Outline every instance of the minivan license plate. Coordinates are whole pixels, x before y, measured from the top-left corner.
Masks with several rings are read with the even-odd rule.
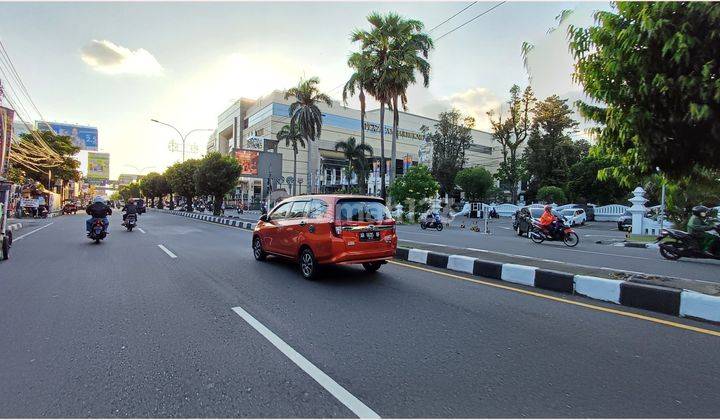
[[[359,234],[359,238],[361,242],[372,241],[376,241],[380,240],[381,234],[380,236],[380,232],[374,231],[376,232],[362,232]]]

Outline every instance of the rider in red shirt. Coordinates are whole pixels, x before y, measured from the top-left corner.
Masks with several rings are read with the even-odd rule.
[[[551,228],[553,224],[557,219],[551,212],[552,208],[550,205],[545,205],[544,212],[540,218],[539,223],[540,227],[547,231],[551,233]]]

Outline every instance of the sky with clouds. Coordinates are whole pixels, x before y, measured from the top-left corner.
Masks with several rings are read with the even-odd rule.
[[[423,21],[430,30],[471,2],[433,2],[179,3],[127,3],[0,3],[0,37],[40,111],[49,120],[98,126],[100,150],[111,153],[111,178],[126,173],[161,171],[181,157],[167,149],[174,131],[150,122],[151,117],[172,123],[184,131],[196,128],[215,128],[218,114],[240,96],[252,98],[294,85],[301,76],[320,76],[322,89],[340,99],[340,86],[350,74],[345,62],[353,46],[348,38],[351,29],[368,27],[364,18],[372,11],[392,11]],[[610,8],[606,2],[508,2],[437,41],[430,58],[432,69],[430,88],[414,87],[409,92],[409,112],[432,116],[453,106],[475,117],[478,129],[488,129],[485,113],[504,104],[512,84],[527,85],[528,77],[519,51],[524,40],[536,45],[528,61],[538,98],[556,93],[574,100],[581,97],[581,89],[571,80],[572,62],[564,35],[568,24],[590,25],[594,10]],[[437,38],[498,3],[479,2],[430,33]],[[574,15],[559,29],[548,34],[548,29],[557,26],[556,17],[564,9],[574,9]],[[188,139],[204,151],[208,134],[200,132]]]

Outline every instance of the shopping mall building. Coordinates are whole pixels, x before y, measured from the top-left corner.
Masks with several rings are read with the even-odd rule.
[[[242,163],[243,172],[236,194],[246,203],[260,201],[271,191],[282,189],[289,191],[293,173],[293,149],[276,140],[276,136],[283,126],[289,123],[289,105],[292,99],[286,100],[282,91],[274,91],[256,100],[242,98],[219,115],[217,128],[208,141],[207,150],[234,155]],[[361,137],[360,111],[335,102],[332,107],[320,105],[323,116],[323,126],[320,140],[312,142],[316,184],[312,191],[331,192],[342,189],[347,183],[345,172],[348,165],[341,152],[335,152],[335,144],[354,136],[359,144]],[[431,147],[422,135],[422,127],[426,125],[433,133],[437,120],[413,114],[401,112],[399,118],[396,162],[390,163],[392,113],[387,110],[385,129],[385,152],[388,168],[394,170],[397,176],[402,175],[410,165],[421,163],[429,165],[431,160]],[[472,129],[473,143],[466,152],[467,166],[483,166],[493,173],[497,170],[500,155],[497,143],[493,141],[490,133]],[[380,141],[379,109],[366,111],[365,128],[365,140],[373,149],[374,170],[368,181],[368,194],[378,194],[380,189],[379,169]],[[307,150],[300,148],[297,161],[298,193],[308,192],[307,177]],[[350,182],[354,186],[357,181],[353,176]]]

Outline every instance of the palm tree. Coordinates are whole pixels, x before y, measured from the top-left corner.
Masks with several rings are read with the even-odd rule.
[[[284,125],[277,134],[276,137],[278,141],[285,141],[286,148],[291,145],[294,153],[293,170],[293,176],[292,195],[297,195],[297,165],[298,145],[305,147],[305,142],[296,125]]]
[[[317,87],[319,83],[319,78],[313,77],[306,80],[300,79],[297,86],[286,91],[284,96],[286,100],[291,96],[295,98],[295,102],[290,105],[289,114],[291,118],[290,125],[295,125],[298,131],[304,140],[308,141],[307,148],[307,191],[311,192],[313,187],[312,148],[310,142],[314,141],[320,137],[322,126],[322,113],[318,107],[317,103],[323,103],[332,108],[332,101],[328,95],[321,93]]]
[[[365,119],[366,103],[365,90],[372,90],[371,86],[373,74],[371,58],[360,52],[356,52],[351,54],[348,60],[348,65],[354,72],[343,88],[343,101],[346,106],[348,96],[354,96],[357,88],[359,95],[361,117],[361,144],[365,144]]]
[[[381,196],[384,200],[387,196],[385,180],[386,169],[384,125],[385,117],[385,106],[391,96],[386,84],[382,78],[382,74],[388,54],[389,46],[389,39],[384,32],[386,27],[383,16],[376,12],[372,12],[367,18],[372,27],[370,31],[362,30],[355,30],[351,35],[351,42],[360,42],[360,52],[366,65],[371,69],[371,76],[364,86],[366,91],[378,101],[380,105],[380,159]]]
[[[372,156],[373,150],[371,146],[367,144],[357,144],[355,137],[349,137],[346,141],[336,143],[335,148],[336,151],[342,151],[345,157],[348,161],[348,170],[347,177],[349,189],[353,170],[357,174],[358,180],[358,186],[361,193],[366,192],[367,188],[365,183],[369,165],[368,156]]]
[[[366,18],[372,27],[370,31],[355,30],[351,36],[352,42],[360,42],[365,64],[373,67],[372,77],[364,87],[380,103],[381,149],[381,175],[382,181],[381,194],[384,199],[387,195],[384,180],[386,170],[384,148],[384,115],[386,103],[393,111],[393,125],[391,147],[391,164],[390,183],[394,181],[399,110],[398,101],[407,110],[407,88],[416,82],[415,70],[422,75],[425,88],[429,85],[430,66],[427,60],[429,50],[433,48],[432,38],[422,32],[424,25],[419,20],[407,20],[394,13],[390,13],[384,16],[374,11]]]
[[[424,27],[423,23],[417,20],[409,20],[393,17],[391,20],[388,16],[388,31],[393,38],[390,43],[391,47],[388,55],[387,66],[384,70],[391,96],[390,106],[393,111],[393,125],[391,147],[391,160],[394,164],[390,174],[390,184],[394,181],[395,175],[396,147],[398,136],[399,112],[399,101],[405,111],[407,108],[407,88],[416,82],[415,74],[416,70],[422,76],[424,88],[429,86],[430,66],[427,60],[429,52],[433,47],[433,42],[429,35],[422,32]]]

